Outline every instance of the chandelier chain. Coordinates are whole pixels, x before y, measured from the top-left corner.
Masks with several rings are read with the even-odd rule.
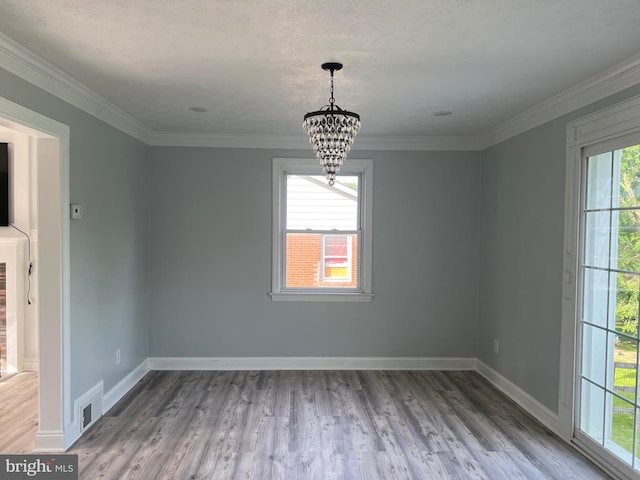
[[[329,100],[331,108],[332,111],[335,102],[334,93],[334,71],[332,68],[330,71],[330,77],[331,81],[330,85],[330,95],[331,95]]]

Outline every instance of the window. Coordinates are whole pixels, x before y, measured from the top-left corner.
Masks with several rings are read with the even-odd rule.
[[[572,442],[620,478],[638,478],[640,469],[640,391],[638,379],[640,340],[638,333],[638,315],[640,304],[640,96],[620,103],[567,124],[567,145],[563,295],[558,422],[559,431],[565,440]]]
[[[581,348],[578,390],[579,404],[578,427],[581,432],[634,468],[640,468],[640,452],[636,425],[640,400],[637,396],[638,346],[638,318],[640,295],[640,144],[587,156],[585,166],[586,177],[582,211],[583,224],[581,269],[582,297],[579,323]]]
[[[273,159],[273,256],[272,299],[278,301],[370,301],[372,297],[371,288],[371,242],[372,160],[348,160],[339,175],[334,186],[329,186],[316,160],[296,159]]]
[[[322,266],[323,279],[326,281],[349,281],[352,277],[352,259],[354,256],[352,252],[353,246],[352,235],[323,235],[323,251]]]

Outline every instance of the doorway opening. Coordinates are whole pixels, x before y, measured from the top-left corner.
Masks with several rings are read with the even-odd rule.
[[[70,387],[69,274],[69,220],[66,214],[69,203],[68,183],[69,179],[69,127],[0,97],[0,128],[27,139],[30,155],[35,165],[36,183],[30,194],[31,209],[27,215],[30,221],[25,225],[32,242],[33,266],[37,296],[33,296],[31,306],[37,319],[37,360],[39,401],[38,406],[38,429],[35,440],[34,452],[63,452],[70,442],[64,435],[70,430],[64,427],[71,423]],[[27,297],[22,295],[22,305]],[[35,220],[30,215],[37,213]]]

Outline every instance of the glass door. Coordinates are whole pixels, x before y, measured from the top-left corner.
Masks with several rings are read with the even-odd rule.
[[[582,202],[581,269],[581,300],[579,304],[579,335],[577,429],[631,467],[640,470],[640,399],[638,395],[638,330],[640,278],[640,144],[586,157],[585,195]]]

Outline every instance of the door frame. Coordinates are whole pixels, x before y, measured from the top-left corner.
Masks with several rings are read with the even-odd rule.
[[[580,287],[579,255],[580,251],[580,213],[583,191],[583,150],[589,146],[611,142],[612,146],[628,137],[640,135],[640,95],[568,123],[566,131],[565,224],[564,230],[561,337],[559,398],[558,415],[558,432],[565,441],[575,443],[577,372],[579,364],[577,357],[578,349],[578,302],[581,298]],[[592,459],[614,474],[625,477],[632,471],[622,462],[605,451],[600,452],[583,444],[578,447]]]
[[[38,270],[39,277],[37,306],[38,310],[39,350],[39,419],[35,445],[35,452],[62,452],[70,445],[68,426],[71,422],[70,387],[70,236],[68,208],[69,202],[69,150],[70,128],[66,125],[0,97],[0,126],[30,135],[37,149],[37,204],[38,214],[37,228]]]

